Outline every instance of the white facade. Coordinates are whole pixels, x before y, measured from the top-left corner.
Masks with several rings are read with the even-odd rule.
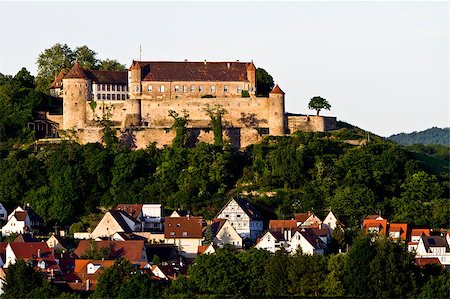
[[[297,230],[291,239],[290,244],[290,250],[291,254],[295,254],[300,248],[302,252],[302,253],[311,255],[316,254],[324,254],[324,250],[321,248],[316,248],[298,231]]]
[[[175,244],[178,248],[180,255],[186,258],[195,258],[197,255],[198,250],[198,246],[202,245],[203,238],[173,238],[169,239],[165,239],[165,243],[171,244]]]
[[[425,244],[425,240],[426,236],[422,236],[424,237],[421,237],[417,246],[416,253],[416,258],[438,258],[442,265],[446,266],[446,267],[450,266],[450,253],[449,246],[447,242],[443,236],[442,238],[445,243],[443,244],[432,246],[429,245],[429,247],[427,251]]]
[[[238,203],[235,199],[231,199],[228,203],[222,210],[216,218],[223,219],[227,219],[236,231],[243,239],[248,238],[255,240],[263,233],[263,221],[258,219],[252,219],[244,210]]]
[[[323,224],[327,226],[330,230],[331,232],[337,227],[338,223],[338,221],[334,214],[330,211],[323,221]]]
[[[269,231],[268,230],[255,246],[256,249],[262,249],[274,253],[284,247],[288,252],[290,246],[289,242],[288,242],[283,239],[284,240],[279,240]]]
[[[25,227],[31,228],[31,222],[28,213],[23,221],[21,221],[16,218],[15,213],[16,211],[23,212],[23,208],[17,207],[8,217],[8,221],[2,228],[2,236],[8,236],[13,233],[22,234],[26,233],[25,232]]]
[[[222,247],[226,244],[230,244],[237,248],[242,248],[242,238],[237,232],[228,220],[225,221],[225,222],[219,230],[213,240],[214,245],[221,247]]]
[[[145,229],[156,230],[162,230],[163,228],[163,208],[161,204],[143,204],[142,207],[142,219],[144,226]]]
[[[96,101],[123,101],[127,99],[128,93],[128,86],[125,84],[103,84],[92,83],[92,99]]]
[[[91,238],[94,239],[102,237],[110,237],[117,232],[124,232],[128,229],[131,231],[140,231],[140,225],[136,224],[134,221],[122,214],[123,212],[120,213],[119,218],[120,216],[129,228],[123,227],[118,222],[111,214],[111,212],[107,212],[94,230],[90,235]]]

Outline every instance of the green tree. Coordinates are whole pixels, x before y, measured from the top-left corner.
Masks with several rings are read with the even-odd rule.
[[[340,253],[339,254],[331,255],[327,265],[328,269],[328,274],[323,282],[324,294],[325,296],[338,297],[342,297],[347,294],[347,290],[345,289],[345,285],[344,281],[347,274],[347,255]]]
[[[317,111],[317,115],[319,115],[320,111],[320,110],[324,109],[326,110],[330,110],[331,106],[327,100],[318,96],[316,96],[311,99],[308,105],[308,109]]]
[[[80,64],[83,69],[93,70],[98,69],[99,65],[99,60],[96,58],[97,54],[96,52],[88,48],[89,47],[85,45],[83,46],[77,47],[73,53],[74,53],[75,59]]]
[[[37,59],[38,71],[38,75],[36,78],[37,89],[44,93],[49,93],[49,88],[51,83],[62,69],[65,68],[69,69],[75,61],[75,55],[74,53],[67,44],[62,44],[58,43],[40,53]]]
[[[177,112],[173,110],[169,110],[169,116],[173,118],[174,119],[174,123],[171,128],[171,129],[175,130],[176,135],[172,143],[173,147],[183,147],[185,144],[188,136],[187,125],[190,121],[189,116],[187,110],[183,110],[183,116],[180,116]]]
[[[423,287],[420,294],[419,294],[418,298],[425,299],[433,299],[437,298],[442,299],[449,298],[450,294],[450,269],[445,269],[438,275],[431,277]]]
[[[286,252],[283,249],[276,252],[270,259],[267,264],[265,269],[264,278],[266,285],[266,289],[265,294],[271,296],[284,296],[288,294],[288,289],[292,282],[289,280],[287,268],[288,270],[290,267],[290,260]]]
[[[226,109],[225,109],[220,105],[216,105],[212,107],[211,107],[208,103],[204,109],[203,107],[203,111],[210,117],[210,124],[213,131],[214,137],[214,144],[220,146],[224,145],[223,144],[223,130],[222,119],[224,114],[228,113]]]
[[[16,263],[9,266],[4,280],[2,297],[7,298],[53,298],[57,296],[57,291],[49,285],[43,273],[36,270],[20,258]]]
[[[100,64],[99,68],[100,70],[113,71],[124,71],[127,69],[125,65],[120,63],[116,60],[108,59],[104,59],[106,60],[100,60]]]
[[[274,81],[271,75],[265,70],[261,68],[257,68],[256,71],[256,91],[258,96],[268,96],[269,94],[272,90],[274,86]]]
[[[94,298],[116,298],[120,295],[121,290],[127,283],[131,279],[132,274],[135,270],[132,264],[128,261],[123,258],[119,258],[121,259],[116,260],[113,266],[104,270],[100,275],[97,282],[96,288],[92,296]]]

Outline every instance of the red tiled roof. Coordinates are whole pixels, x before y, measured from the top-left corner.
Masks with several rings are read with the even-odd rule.
[[[379,235],[386,235],[387,229],[387,221],[386,219],[382,220],[376,220],[368,219],[364,219],[363,222],[363,229],[367,231],[370,229],[368,228],[378,228],[379,230]]]
[[[116,260],[100,260],[82,259],[76,259],[75,262],[74,272],[78,274],[87,274],[87,265],[90,263],[96,264],[100,264],[101,265],[103,269],[108,268],[114,265],[115,261]]]
[[[407,240],[408,226],[408,224],[406,223],[390,223],[389,228],[389,232],[399,232],[400,234],[400,238],[404,240]]]
[[[200,255],[204,253],[208,248],[210,245],[201,245],[203,246],[198,246],[198,249],[197,254]]]
[[[285,94],[278,85],[278,83],[272,90],[270,93],[275,94]]]
[[[164,235],[166,239],[179,238],[202,238],[202,233],[203,221],[202,217],[195,217],[191,216],[189,217],[169,217],[165,218]]]
[[[17,258],[21,258],[26,261],[30,260],[35,261],[44,261],[46,264],[48,269],[59,269],[59,268],[54,257],[52,249],[49,248],[45,242],[14,242],[9,244],[16,257]]]
[[[420,236],[424,235],[426,236],[430,236],[430,229],[428,228],[413,228],[411,231],[411,236]]]
[[[438,258],[416,258],[415,260],[417,265],[421,267],[423,267],[428,264],[436,264],[442,266],[443,266],[442,264]]]
[[[162,61],[156,62],[144,61],[134,62],[130,68],[130,70],[140,67],[142,72],[143,81],[217,81],[233,81],[235,82],[248,81],[247,74],[247,67],[251,67],[251,63],[239,62],[174,62]]]
[[[128,72],[126,71],[110,71],[90,70],[85,70],[85,72],[86,76],[94,82],[97,83],[101,83],[118,84],[127,85],[128,83]]]
[[[75,64],[73,66],[64,78],[65,79],[89,79],[88,77],[81,66],[78,62],[75,62]]]
[[[310,211],[306,213],[298,213],[294,214],[294,219],[298,222],[304,222],[313,214]]]
[[[269,229],[276,229],[280,228],[289,229],[293,229],[297,228],[297,221],[295,220],[270,220],[269,223]]]
[[[132,218],[136,219],[138,217],[142,210],[142,204],[119,204],[113,209],[116,210],[123,211],[129,214]]]
[[[18,221],[25,221],[27,215],[27,211],[16,211],[14,214],[14,216],[17,220]]]
[[[132,262],[140,262],[144,248],[144,240],[132,240],[128,241],[96,241],[97,247],[98,252],[103,248],[110,248],[112,257],[117,258],[123,257],[128,260]],[[74,253],[77,257],[82,257],[85,253],[90,247],[90,240],[81,240],[79,244]]]
[[[379,220],[385,220],[382,216],[378,215],[369,215],[364,218],[365,219],[371,220],[375,220],[379,218],[381,219]]]
[[[62,80],[66,74],[67,74],[69,70],[64,68],[59,72],[59,73],[55,79],[52,83],[50,87],[51,89],[58,88],[62,87]]]

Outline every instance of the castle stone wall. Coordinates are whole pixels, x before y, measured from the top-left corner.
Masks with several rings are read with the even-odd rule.
[[[336,117],[312,116],[287,116],[288,125],[289,133],[293,133],[297,131],[308,132],[323,132],[332,130],[336,129]]]

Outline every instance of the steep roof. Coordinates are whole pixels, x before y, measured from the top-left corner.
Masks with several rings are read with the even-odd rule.
[[[326,249],[327,246],[326,245],[320,238],[320,237],[316,235],[316,234],[304,229],[299,229],[298,231],[312,246],[316,249]]]
[[[97,246],[97,250],[99,251],[103,248],[110,248],[111,252],[111,256],[116,259],[122,257],[132,262],[137,262],[141,260],[142,255],[142,251],[144,248],[144,240],[130,240],[126,241],[94,241]],[[76,256],[81,257],[85,254],[87,250],[91,248],[90,240],[81,240],[78,246],[74,252]]]
[[[114,210],[109,211],[109,212],[123,230],[124,232],[128,233],[132,233],[133,231],[130,227],[125,220],[125,219],[129,219],[131,221],[136,224],[139,224],[139,222],[138,222],[127,213],[122,211]]]
[[[364,219],[363,222],[363,230],[364,228],[367,232],[370,228],[378,228],[379,230],[379,234],[382,235],[386,235],[387,229],[387,221],[386,219],[380,220]]]
[[[124,85],[128,84],[128,72],[126,71],[110,71],[90,70],[86,70],[84,71],[87,77],[95,83],[108,84],[120,84]]]
[[[416,258],[415,260],[416,264],[420,267],[423,267],[428,264],[436,264],[440,266],[443,266],[439,259],[440,258]]]
[[[202,238],[203,217],[195,217],[191,216],[189,217],[169,217],[165,218],[164,235],[165,239],[182,238]]]
[[[389,232],[396,232],[400,233],[400,238],[404,240],[408,239],[407,238],[408,228],[408,224],[406,223],[390,223],[389,226]]]
[[[272,229],[282,228],[287,229],[293,229],[297,228],[297,221],[295,220],[270,220],[269,223],[269,228]]]
[[[27,215],[27,211],[15,211],[14,216],[17,220],[18,221],[25,221]]]
[[[47,268],[59,269],[54,256],[51,248],[49,248],[45,242],[14,242],[9,244],[16,257],[17,258],[21,258],[26,261],[30,260],[35,261],[45,261]]]
[[[425,248],[427,251],[427,253],[430,248],[441,247],[445,247],[445,251],[448,252],[450,251],[449,245],[444,237],[440,236],[422,236],[421,238],[423,241]]]
[[[52,83],[50,87],[51,89],[58,88],[62,86],[62,80],[64,77],[69,71],[68,69],[63,68],[58,74],[54,81]]]
[[[89,263],[101,265],[102,269],[105,269],[110,267],[114,265],[115,261],[113,260],[102,260],[82,259],[76,259],[75,262],[74,272],[80,274],[87,274],[87,266]]]
[[[386,219],[379,215],[375,215],[376,214],[372,215],[368,215],[363,219],[372,220],[386,220]]]
[[[83,69],[77,60],[68,73],[64,76],[64,79],[89,79],[89,78],[85,73]]]
[[[39,242],[34,238],[33,238],[31,234],[25,233],[27,234],[20,234],[15,238],[13,242]]]
[[[138,62],[134,62],[130,68],[131,69],[141,68],[143,81],[225,81],[248,81],[247,76],[247,67],[251,67],[251,63],[239,62],[193,62],[153,61],[140,61]]]
[[[411,231],[411,236],[422,236],[422,235],[426,236],[430,236],[430,229],[428,228],[413,228]]]
[[[234,199],[237,203],[251,220],[263,220],[263,218],[256,205],[246,199],[238,197],[236,198],[232,198],[225,206],[222,210]],[[220,210],[219,214],[222,212]]]
[[[308,213],[298,213],[294,214],[294,219],[298,222],[302,222],[302,223],[306,221],[311,215],[312,215],[314,214],[310,211],[306,212]]]
[[[270,93],[273,94],[285,94],[284,91],[282,91],[278,84],[276,85],[275,86]]]
[[[222,219],[214,218],[211,224],[211,232],[213,236],[216,236],[217,234],[223,226],[227,220],[226,219]]]
[[[129,214],[132,218],[136,219],[142,211],[143,204],[118,204],[114,209],[114,210],[123,211]]]

